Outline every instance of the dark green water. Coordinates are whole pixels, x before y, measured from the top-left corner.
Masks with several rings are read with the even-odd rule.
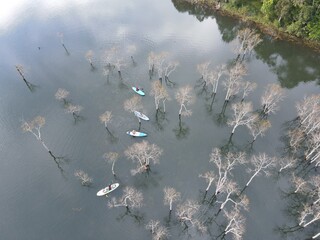
[[[207,107],[210,103],[198,88],[194,88],[195,102],[191,107],[193,115],[181,118],[185,134],[177,135],[179,106],[174,97],[177,88],[189,84],[194,87],[200,76],[196,69],[197,64],[210,60],[213,66],[233,61],[236,57],[233,51],[236,42],[235,34],[240,24],[232,19],[219,16],[204,16],[203,12],[174,4],[170,1],[140,0],[122,2],[113,0],[102,1],[94,0],[81,3],[71,1],[52,3],[44,1],[28,1],[14,14],[12,19],[0,24],[0,137],[0,212],[1,216],[0,225],[2,239],[151,239],[151,233],[144,228],[149,219],[157,219],[169,229],[171,239],[212,239],[221,233],[216,225],[209,226],[211,234],[201,235],[192,229],[185,232],[173,213],[171,223],[167,223],[168,207],[163,205],[163,188],[168,185],[175,188],[182,194],[182,201],[189,199],[200,201],[207,184],[197,176],[214,167],[208,162],[212,147],[223,147],[228,141],[232,127],[218,123],[217,119],[222,108],[225,94],[221,84],[211,112]],[[260,97],[267,83],[278,83],[285,89],[286,97],[280,105],[280,111],[269,117],[272,127],[263,138],[258,139],[249,155],[264,152],[272,156],[280,156],[284,146],[280,139],[283,135],[284,124],[296,117],[295,103],[310,94],[319,93],[320,59],[318,55],[305,48],[284,42],[274,41],[264,35],[264,40],[248,61],[248,74],[245,79],[258,83],[257,89],[248,97],[256,110],[260,107]],[[245,212],[246,228],[244,239],[284,239],[274,229],[284,224],[294,224],[295,220],[285,215],[286,199],[281,199],[280,188],[285,178],[258,176],[246,190],[250,203],[250,212]],[[140,140],[126,136],[125,131],[138,127],[137,118],[123,109],[123,102],[134,95],[131,86],[142,85],[147,94],[141,101],[151,121],[142,123],[141,129],[149,134],[146,140],[164,149],[158,165],[152,166],[152,174],[131,176],[130,171],[134,166],[123,154],[125,148]],[[180,65],[170,78],[177,86],[168,89],[171,99],[167,104],[165,117],[157,120],[153,97],[149,95],[154,77],[150,80],[148,73],[148,54],[152,51],[156,53],[167,51],[173,60],[179,61]],[[134,186],[144,193],[144,206],[132,212],[142,218],[138,222],[133,216],[125,215],[125,208],[108,209],[108,199],[96,197],[96,192],[112,181],[118,181],[122,186],[110,196],[120,197],[125,186]],[[54,154],[62,157],[59,167],[31,134],[21,132],[21,120],[30,120],[38,115],[45,117],[46,123],[42,130],[42,137]],[[116,71],[110,76],[109,83],[103,73],[102,54],[115,45],[124,53],[126,64],[122,71],[122,84]],[[59,87],[69,90],[71,103],[82,105],[81,120],[75,124],[72,115],[66,113],[62,103],[53,97]],[[239,127],[233,137],[232,150],[244,151],[251,138],[246,127]],[[119,180],[114,180],[110,167],[101,156],[110,151],[121,153],[115,167]],[[82,169],[92,177],[94,182],[91,188],[83,187],[73,175],[76,169]],[[99,120],[99,115],[107,110],[112,111],[113,121],[109,124],[109,128],[117,140],[112,139]],[[241,166],[234,170],[233,178],[242,188],[250,176]],[[22,64],[26,71],[26,79],[36,86],[33,92],[29,90],[15,69],[16,64]],[[93,72],[84,55],[90,48],[95,53],[93,63],[97,67]],[[124,50],[132,44],[137,48],[133,54],[136,65],[132,64],[129,53]],[[57,32],[63,33],[69,56],[61,45]],[[302,239],[304,234],[290,235],[287,239]],[[225,224],[222,214],[216,219],[219,224]],[[231,116],[230,105],[226,111],[226,118]]]

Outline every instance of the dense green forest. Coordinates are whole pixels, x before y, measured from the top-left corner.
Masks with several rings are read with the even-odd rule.
[[[300,38],[320,43],[320,0],[221,0],[179,0],[195,4],[200,4],[210,6],[242,16],[249,20],[268,26],[272,27],[281,31]]]

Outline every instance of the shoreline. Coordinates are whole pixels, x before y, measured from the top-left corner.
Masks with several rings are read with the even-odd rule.
[[[312,50],[318,53],[320,53],[320,42],[308,40],[306,39],[302,39],[284,32],[277,28],[271,25],[267,25],[250,18],[238,12],[232,11],[229,10],[222,7],[218,7],[217,5],[212,5],[205,3],[201,3],[203,4],[198,4],[209,9],[223,16],[228,16],[236,19],[245,23],[249,25],[255,26],[261,30],[264,33],[271,36],[272,37],[276,40],[282,40],[290,42],[298,45],[307,47]]]

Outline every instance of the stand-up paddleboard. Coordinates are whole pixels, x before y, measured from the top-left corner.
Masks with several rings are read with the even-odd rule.
[[[107,186],[107,187],[102,189],[97,192],[97,196],[103,196],[113,191],[117,188],[119,187],[119,183],[114,183],[109,186],[111,187]]]
[[[145,96],[145,94],[143,90],[139,88],[133,87],[131,88],[138,94],[142,96]]]
[[[137,111],[134,111],[135,116],[146,121],[150,120],[149,119],[146,115]]]
[[[126,133],[131,136],[138,137],[144,137],[148,135],[145,133],[133,130],[131,131],[127,131]]]

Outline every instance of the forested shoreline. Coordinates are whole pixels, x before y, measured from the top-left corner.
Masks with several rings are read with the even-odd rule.
[[[212,10],[217,10],[223,14],[227,14],[240,19],[249,23],[254,24],[263,31],[279,39],[283,39],[306,45],[317,51],[320,51],[320,0],[249,0],[226,0],[222,1],[218,0],[177,0],[181,3],[183,2]]]

